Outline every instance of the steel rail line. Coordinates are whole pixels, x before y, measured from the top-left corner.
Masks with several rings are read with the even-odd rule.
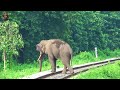
[[[93,62],[85,64],[79,65],[77,65],[73,66],[74,72],[75,73],[71,75],[67,69],[67,74],[63,74],[61,73],[63,69],[63,68],[56,69],[56,73],[51,73],[50,69],[49,71],[40,72],[36,74],[34,74],[30,76],[21,78],[22,79],[70,79],[70,77],[75,75],[81,72],[83,72],[89,70],[89,69],[101,66],[105,65],[109,63],[113,63],[118,60],[120,60],[120,57],[116,58],[107,59],[102,61]]]

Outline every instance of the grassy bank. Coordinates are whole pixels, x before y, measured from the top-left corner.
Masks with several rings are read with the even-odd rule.
[[[12,66],[13,67],[9,69],[8,67],[5,72],[4,70],[3,72],[3,63],[0,63],[0,79],[14,79],[22,77],[33,74],[39,72],[39,66],[38,62],[34,61],[36,62],[31,63],[19,64],[15,63],[17,64],[13,63]],[[103,60],[109,58],[115,57],[119,57],[120,55],[120,50],[118,49],[117,49],[113,51],[109,51],[111,50],[107,49],[102,51],[100,50],[98,50],[98,58],[95,58],[94,51],[88,52],[81,52],[75,56],[73,57],[72,62],[72,66],[75,65],[83,64],[85,63],[97,61]],[[44,60],[43,63],[42,71],[48,70],[52,69],[51,68],[50,64],[48,60]],[[57,60],[57,66],[62,67],[63,67],[63,65],[60,60]]]
[[[120,79],[120,61],[118,61],[113,64],[109,64],[105,66],[96,68],[90,70],[79,74],[71,78],[72,79]]]

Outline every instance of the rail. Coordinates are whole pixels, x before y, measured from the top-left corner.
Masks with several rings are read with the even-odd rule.
[[[92,68],[93,68],[105,65],[109,63],[113,63],[118,60],[120,60],[120,57],[116,58],[113,58],[100,61],[88,63],[87,64],[77,65],[73,66],[74,72],[75,73],[71,75],[68,70],[67,73],[68,74],[63,74],[61,73],[63,69],[64,68],[60,68],[56,69],[56,73],[51,73],[51,70],[41,72],[28,76],[21,78],[22,79],[69,79],[70,77],[75,75],[81,72],[83,72]]]

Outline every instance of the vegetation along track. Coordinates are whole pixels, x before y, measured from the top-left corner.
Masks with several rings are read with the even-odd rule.
[[[83,72],[95,67],[101,66],[105,65],[109,63],[113,63],[118,60],[120,60],[120,57],[116,58],[107,59],[103,61],[94,62],[81,65],[77,65],[73,67],[74,71],[74,74],[71,75],[69,71],[67,71],[67,74],[63,74],[61,73],[63,69],[64,68],[60,68],[55,71],[57,72],[53,74],[53,72],[52,74],[50,70],[48,71],[40,72],[36,74],[34,74],[30,76],[21,78],[22,79],[70,79],[70,77],[75,75],[81,72]]]

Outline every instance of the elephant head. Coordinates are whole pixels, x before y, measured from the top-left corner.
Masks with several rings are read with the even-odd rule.
[[[40,72],[42,68],[42,59],[45,53],[46,47],[45,49],[46,43],[46,42],[47,41],[43,40],[38,44],[36,46],[36,50],[40,52],[40,55],[38,59],[40,66]]]
[[[40,52],[40,56],[41,55],[45,53],[45,44],[46,46],[45,41],[41,41],[40,43],[36,45],[36,50]]]

